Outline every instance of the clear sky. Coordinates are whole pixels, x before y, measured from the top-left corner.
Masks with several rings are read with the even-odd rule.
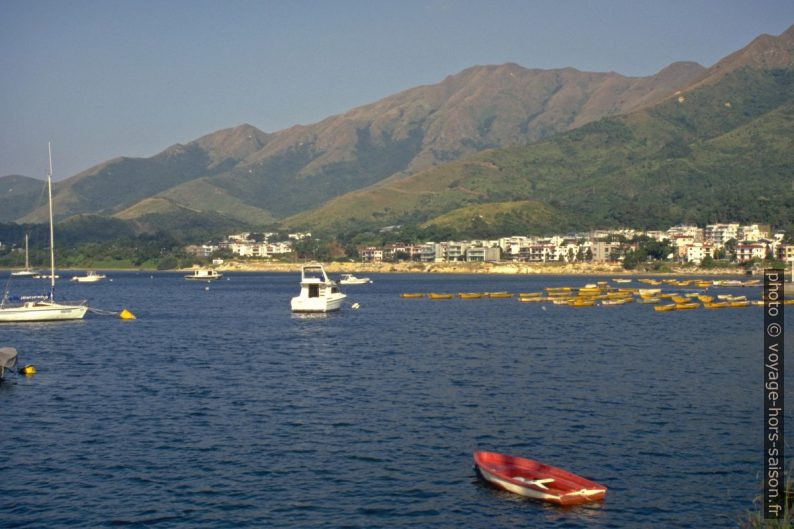
[[[151,156],[176,143],[186,143],[211,132],[247,122],[269,133],[297,124],[309,124],[415,86],[435,83],[470,66],[514,62],[528,68],[560,68],[570,66],[586,71],[613,71],[632,76],[651,75],[674,61],[689,60],[708,66],[764,33],[778,35],[794,23],[794,0],[267,0],[0,0],[0,175],[19,174],[41,178],[46,174],[47,141],[52,139],[56,181],[118,156]]]

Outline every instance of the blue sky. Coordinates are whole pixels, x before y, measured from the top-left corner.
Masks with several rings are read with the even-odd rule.
[[[586,71],[613,71],[632,76],[650,75],[674,61],[692,60],[708,66],[765,32],[777,36],[794,23],[794,0],[668,0],[664,1],[624,0],[399,0],[277,1],[231,0],[0,0],[0,175],[22,174],[39,178],[46,174],[46,142],[52,139],[56,181],[118,156],[151,156],[176,143],[186,143],[214,131],[247,122],[269,133],[297,124],[309,124],[415,86],[435,83],[470,66],[514,62],[528,68],[560,68],[570,66]]]

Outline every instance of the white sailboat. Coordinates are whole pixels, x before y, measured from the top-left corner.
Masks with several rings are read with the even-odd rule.
[[[59,303],[55,301],[55,277],[54,238],[52,195],[52,168],[51,145],[48,143],[49,165],[49,171],[47,175],[49,210],[50,240],[50,293],[42,299],[30,300],[23,300],[17,303],[9,301],[7,288],[0,300],[0,322],[26,322],[76,320],[83,318],[88,309],[85,300],[78,302],[67,302]]]
[[[27,232],[25,235],[25,268],[22,270],[15,271],[11,273],[11,276],[18,277],[29,277],[38,274],[38,272],[31,269],[29,265],[29,246],[28,244],[29,236]]]

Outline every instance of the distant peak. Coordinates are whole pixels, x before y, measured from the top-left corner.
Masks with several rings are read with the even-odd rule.
[[[783,40],[790,42],[794,41],[794,25],[791,25],[787,30],[783,32],[780,36]]]

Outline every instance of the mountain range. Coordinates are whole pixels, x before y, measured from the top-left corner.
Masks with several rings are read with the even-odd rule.
[[[207,223],[219,228],[274,225],[334,231],[382,227],[390,224],[413,223],[491,233],[511,229],[534,231],[630,223],[652,227],[660,223],[716,221],[742,218],[784,224],[791,222],[794,127],[794,25],[779,36],[762,35],[709,68],[690,62],[676,62],[650,77],[626,77],[616,73],[582,72],[574,69],[532,70],[513,64],[472,67],[432,85],[419,86],[313,124],[266,134],[249,124],[218,131],[186,144],[177,144],[150,158],[115,158],[54,184],[54,206],[56,219],[103,217],[129,222],[142,232]],[[0,178],[0,222],[33,223],[47,220],[41,181],[13,174]]]

